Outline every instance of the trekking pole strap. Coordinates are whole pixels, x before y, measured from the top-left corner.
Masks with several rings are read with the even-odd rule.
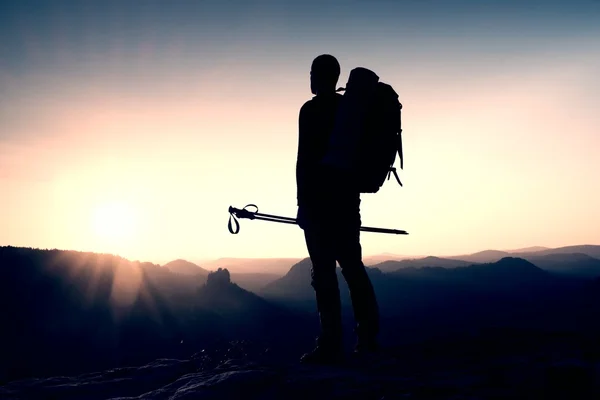
[[[228,223],[228,229],[231,234],[235,234],[239,233],[240,227],[239,223],[237,219],[234,215],[235,214],[230,214],[229,220]]]

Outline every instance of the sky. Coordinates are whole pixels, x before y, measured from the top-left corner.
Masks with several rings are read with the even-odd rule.
[[[297,226],[242,220],[238,236],[227,231],[228,207],[256,203],[260,212],[294,217],[297,209],[295,179],[298,111],[310,97],[309,72],[312,59],[323,52],[335,55],[343,68],[338,85],[343,86],[352,67],[368,67],[396,89],[403,104],[404,188],[388,181],[378,193],[361,196],[363,225],[408,230],[409,236],[362,234],[363,254],[446,255],[538,245],[552,247],[576,244],[600,244],[600,0],[484,0],[204,1],[18,1],[0,2],[0,245],[68,249],[118,254],[127,258],[162,263],[179,257],[194,260],[224,257],[307,257],[302,231]]]

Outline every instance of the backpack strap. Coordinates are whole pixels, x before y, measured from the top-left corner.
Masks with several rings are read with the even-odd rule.
[[[398,122],[396,141],[396,150],[398,154],[400,161],[400,168],[403,169],[403,151],[402,140],[401,115],[402,105],[399,101]],[[396,167],[391,167],[388,173],[387,180],[390,180],[392,173],[401,187],[404,186],[403,185],[398,175]]]
[[[397,139],[397,149],[400,160],[400,168],[403,169],[403,155],[402,136],[401,115],[402,105],[403,104],[399,103],[399,109],[400,117],[398,122],[399,124],[398,134]]]
[[[387,180],[389,180],[390,179],[392,174],[393,174],[400,186],[404,186],[403,185],[398,175],[397,171],[395,167],[391,167],[389,171],[387,176]]]

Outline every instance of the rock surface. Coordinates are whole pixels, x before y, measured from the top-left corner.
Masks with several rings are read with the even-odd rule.
[[[600,364],[596,361],[583,361],[572,354],[542,355],[538,354],[518,355],[513,354],[482,359],[475,355],[448,358],[424,353],[416,359],[413,354],[403,357],[390,355],[373,357],[369,359],[351,359],[345,366],[331,367],[307,366],[279,360],[266,349],[251,348],[244,344],[237,343],[218,351],[196,353],[188,360],[161,359],[140,367],[122,368],[72,377],[59,377],[12,382],[0,388],[0,398],[17,400],[34,399],[104,399],[123,400],[142,399],[147,400],[170,399],[368,399],[384,400],[399,399],[587,399],[600,398]]]

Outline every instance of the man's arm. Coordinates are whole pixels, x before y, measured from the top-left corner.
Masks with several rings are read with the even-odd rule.
[[[298,146],[296,168],[297,198],[297,205],[300,206],[305,197],[306,166],[310,143],[308,139],[308,126],[307,122],[308,110],[308,102],[301,107],[299,114],[298,127]]]

